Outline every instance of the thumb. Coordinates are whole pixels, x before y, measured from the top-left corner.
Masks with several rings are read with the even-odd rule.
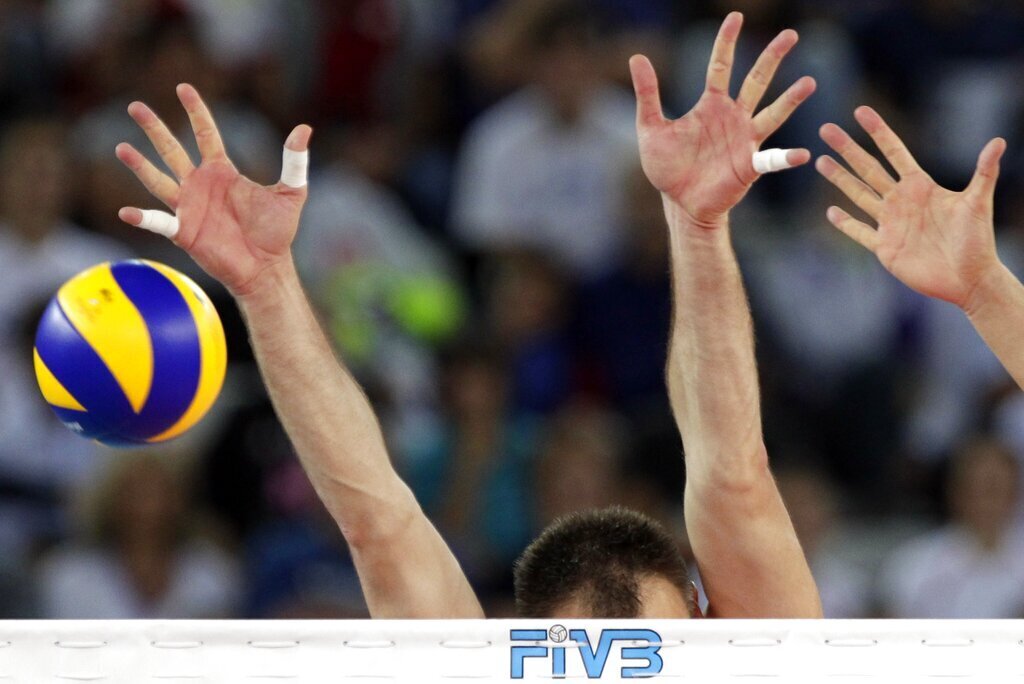
[[[312,135],[312,128],[305,123],[294,128],[287,139],[283,150],[280,183],[292,189],[301,189],[305,187],[307,182],[309,155],[308,150],[309,142]]]
[[[992,200],[1000,171],[1000,161],[1007,148],[1007,142],[1002,138],[995,138],[986,145],[979,155],[976,172],[965,192],[987,201]]]

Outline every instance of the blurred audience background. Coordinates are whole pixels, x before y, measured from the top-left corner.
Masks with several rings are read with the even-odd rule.
[[[395,463],[457,554],[492,617],[511,615],[511,563],[533,535],[559,514],[617,503],[643,510],[676,531],[688,558],[680,493],[686,474],[662,379],[670,317],[667,245],[659,199],[639,172],[626,58],[642,50],[658,67],[668,114],[683,114],[697,98],[716,26],[729,9],[746,12],[733,87],[774,33],[792,25],[803,38],[772,86],[777,94],[803,73],[816,77],[821,89],[769,144],[823,150],[816,129],[829,120],[855,131],[852,108],[869,102],[891,120],[931,174],[954,187],[965,184],[984,141],[999,134],[1010,142],[996,210],[1000,256],[1020,276],[1024,268],[1024,4],[1011,0],[247,0],[0,0],[0,464],[0,618],[358,617],[367,615],[343,540],[308,484],[262,389],[240,318],[227,294],[168,242],[119,224],[118,207],[155,204],[113,155],[122,139],[150,149],[124,110],[136,98],[150,103],[189,147],[193,141],[173,88],[181,80],[195,84],[211,104],[233,160],[252,179],[274,181],[283,137],[299,121],[315,125],[311,194],[295,252],[305,283],[339,352],[366,388],[382,419]],[[1024,398],[958,310],[912,294],[825,222],[824,208],[838,198],[807,168],[763,179],[734,214],[734,233],[756,321],[767,443],[778,479],[832,617],[1024,617]],[[93,263],[132,256],[164,261],[195,277],[215,299],[228,329],[231,363],[224,393],[210,416],[186,437],[142,454],[114,453],[74,437],[53,418],[33,385],[31,340],[41,307],[62,281]]]

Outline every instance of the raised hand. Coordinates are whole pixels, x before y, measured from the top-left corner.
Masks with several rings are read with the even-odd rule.
[[[638,104],[637,123],[642,165],[649,180],[665,196],[679,205],[696,224],[712,226],[743,198],[759,175],[752,162],[754,153],[791,115],[802,102],[813,93],[816,85],[811,77],[802,77],[773,103],[755,115],[756,110],[782,60],[799,39],[794,30],[784,30],[766,48],[745,80],[737,98],[731,98],[729,91],[735,48],[742,24],[742,14],[734,12],[725,19],[715,42],[707,74],[706,90],[694,108],[679,120],[665,119],[661,105],[656,74],[648,59],[638,54],[629,61]],[[784,162],[774,168],[802,165],[811,159],[807,149],[786,150]]]
[[[830,207],[827,216],[834,226],[875,254],[886,269],[908,286],[922,294],[951,302],[963,308],[968,307],[973,293],[986,278],[1000,268],[995,246],[993,222],[993,200],[1000,160],[1007,146],[1001,137],[990,141],[980,154],[975,175],[965,191],[956,192],[940,187],[917,163],[904,144],[877,112],[868,107],[859,107],[854,114],[858,122],[871,137],[898,174],[898,181],[872,156],[836,124],[827,124],[821,128],[821,138],[852,167],[857,177],[829,156],[818,158],[817,170],[877,223],[877,229],[854,218],[838,207]]]
[[[301,210],[307,195],[304,164],[312,129],[304,124],[296,127],[286,140],[285,167],[281,182],[268,186],[257,184],[239,173],[228,157],[213,118],[197,91],[191,85],[183,84],[177,87],[178,96],[189,117],[202,158],[200,166],[195,167],[179,142],[150,108],[141,102],[132,102],[127,111],[143,130],[173,174],[175,180],[159,170],[131,145],[122,142],[116,149],[117,157],[130,168],[150,192],[177,216],[130,207],[122,208],[118,216],[127,223],[165,234],[190,254],[199,265],[236,295],[243,295],[255,285],[259,277],[266,269],[290,258],[290,247],[297,231]]]

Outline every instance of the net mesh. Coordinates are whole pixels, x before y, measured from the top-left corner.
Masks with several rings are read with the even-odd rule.
[[[677,621],[471,620],[459,621],[0,621],[0,684],[55,682],[314,682],[381,681],[403,682],[599,680],[610,681],[638,678],[702,682],[770,681],[819,682],[1014,681],[1024,682],[1024,621],[757,621],[711,620]]]

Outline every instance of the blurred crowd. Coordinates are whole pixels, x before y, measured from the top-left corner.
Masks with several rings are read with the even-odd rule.
[[[124,110],[133,99],[146,100],[195,152],[174,84],[191,81],[209,101],[236,166],[256,181],[275,181],[285,134],[300,121],[315,126],[309,200],[294,254],[331,340],[375,402],[395,464],[462,563],[491,616],[511,614],[511,564],[532,536],[559,514],[617,503],[647,512],[676,532],[685,553],[682,446],[667,404],[663,373],[671,314],[666,235],[660,200],[639,172],[626,58],[642,51],[655,62],[669,114],[682,115],[697,98],[717,25],[729,9],[746,13],[736,72],[744,73],[777,30],[794,26],[803,38],[772,86],[775,94],[804,73],[816,77],[820,89],[769,144],[824,151],[816,129],[829,120],[854,131],[853,108],[869,102],[889,119],[932,175],[955,188],[966,183],[984,141],[1001,134],[1010,144],[996,210],[1000,255],[1019,276],[1024,270],[1024,5],[1016,0],[157,0],[0,0],[0,618],[360,617],[367,613],[344,541],[306,481],[265,394],[232,299],[168,242],[119,223],[119,206],[156,206],[112,152],[120,140],[151,150]],[[767,444],[774,470],[832,617],[1024,617],[1024,398],[957,309],[913,294],[888,275],[868,253],[828,227],[823,209],[840,201],[812,169],[764,178],[733,215],[734,236],[755,317]],[[227,328],[231,360],[226,388],[212,414],[185,438],[136,453],[108,450],[73,436],[54,418],[34,385],[31,338],[42,307],[66,278],[97,262],[133,257],[161,260],[195,277],[214,298]]]

